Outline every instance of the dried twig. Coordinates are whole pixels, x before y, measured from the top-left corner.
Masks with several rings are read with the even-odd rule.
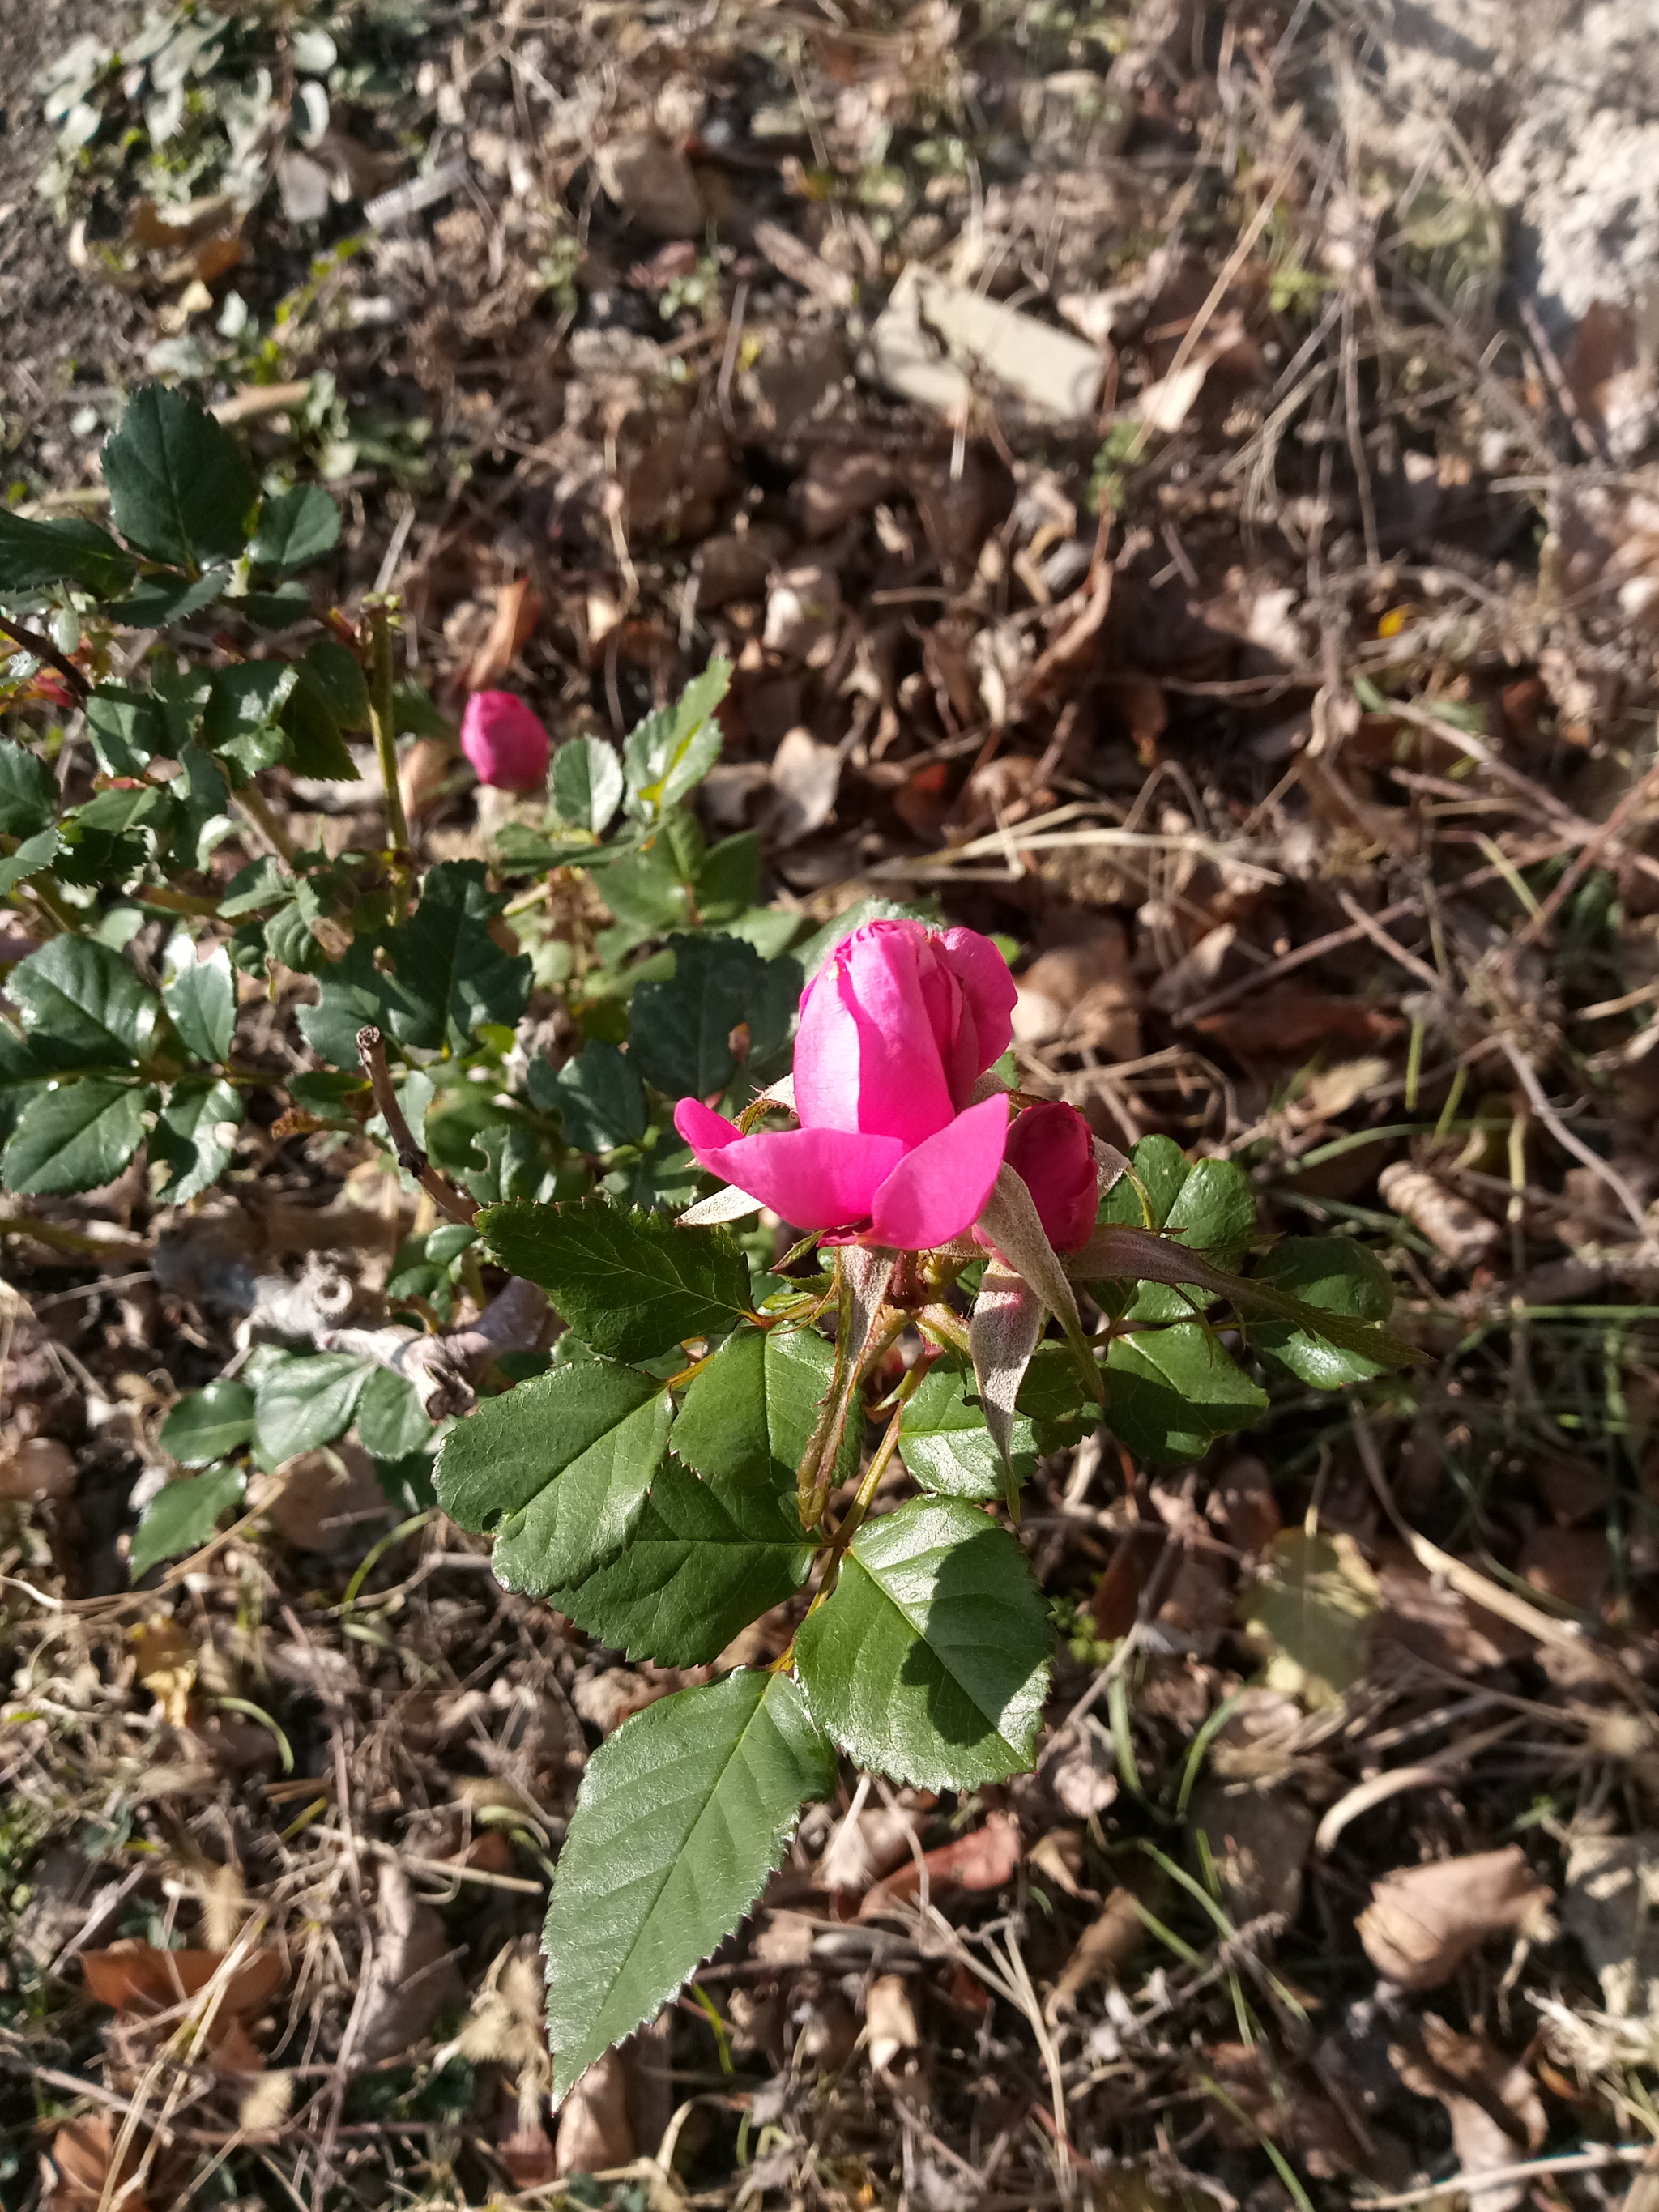
[[[385,1121],[400,1167],[412,1177],[451,1220],[470,1225],[477,1216],[477,1206],[432,1166],[425,1152],[417,1145],[396,1094],[390,1073],[382,1032],[374,1024],[366,1024],[356,1033],[360,1059],[371,1083],[376,1107]]]

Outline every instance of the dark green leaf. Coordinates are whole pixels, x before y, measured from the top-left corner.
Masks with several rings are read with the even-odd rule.
[[[270,633],[284,632],[311,618],[311,595],[303,584],[291,580],[271,592],[249,591],[235,602],[237,609],[251,623]]]
[[[760,841],[757,832],[744,831],[723,840],[711,849],[696,871],[695,885],[697,906],[706,924],[732,921],[754,905],[760,896],[762,875]]]
[[[716,657],[686,689],[678,702],[647,716],[627,738],[623,757],[630,811],[643,819],[653,819],[696,786],[718,757],[721,739],[713,713],[730,687],[731,665]]]
[[[230,921],[291,899],[295,894],[295,878],[275,856],[266,855],[244,867],[233,878],[219,904],[220,919]]]
[[[299,1025],[308,1044],[319,1056],[337,1068],[350,1072],[360,1066],[356,1038],[359,1029],[368,1024],[386,1026],[387,981],[375,967],[373,944],[357,938],[343,960],[321,971],[319,1003],[298,1010]]]
[[[158,628],[187,618],[222,599],[231,580],[232,569],[221,564],[209,568],[199,577],[161,574],[141,578],[129,596],[103,610],[108,619],[120,626],[137,629]]]
[[[614,816],[623,795],[623,772],[615,746],[602,738],[586,738],[570,740],[558,748],[554,757],[551,787],[553,805],[560,820],[569,826],[602,836]]]
[[[341,526],[340,511],[334,499],[319,485],[309,483],[264,500],[259,511],[257,530],[249,550],[255,565],[285,572],[301,568],[332,550],[337,542]]]
[[[151,1139],[151,1156],[168,1163],[173,1173],[165,1192],[169,1204],[183,1204],[216,1183],[234,1155],[237,1132],[243,1120],[243,1104],[238,1090],[222,1079],[196,1078],[172,1085]]]
[[[614,1046],[598,1039],[589,1041],[580,1054],[560,1071],[551,1088],[568,1139],[582,1151],[597,1154],[642,1140],[648,1121],[643,1084],[630,1059]]]
[[[50,865],[59,850],[62,841],[56,828],[46,828],[25,839],[14,853],[0,860],[0,898],[9,896],[16,885]]]
[[[106,441],[101,459],[114,526],[129,543],[150,558],[180,567],[204,566],[216,560],[234,560],[244,551],[258,489],[241,447],[220,424],[181,392],[151,385],[134,393],[118,429]]]
[[[502,911],[506,897],[489,890],[483,863],[468,860],[440,863],[427,872],[418,908],[390,939],[392,1026],[401,1043],[420,1048],[469,1051],[483,1023],[515,1026],[527,1003],[532,967],[529,957],[505,952],[489,933],[489,925]]]
[[[222,1467],[200,1475],[173,1480],[155,1495],[144,1509],[131,1542],[128,1572],[135,1583],[156,1564],[197,1551],[209,1540],[222,1513],[240,1502],[246,1488],[245,1476],[236,1467]]]
[[[661,935],[674,928],[684,928],[692,917],[691,895],[677,872],[665,838],[659,835],[647,849],[626,852],[611,859],[604,876],[604,897],[616,920],[613,929],[604,933],[600,940],[602,957],[613,959],[647,937]]]
[[[412,1387],[404,1377],[387,1368],[377,1366],[368,1377],[356,1408],[356,1432],[364,1448],[378,1459],[396,1462],[428,1448],[434,1434],[434,1426],[424,1413]]]
[[[222,765],[192,739],[180,746],[178,756],[183,772],[168,787],[176,806],[169,849],[174,872],[191,871],[206,865],[201,840],[210,824],[228,817],[229,791]]]
[[[744,1670],[658,1701],[623,1723],[589,1760],[556,1871],[545,1932],[555,2098],[562,2097],[597,2057],[657,2012],[745,1915],[781,1859],[804,1802],[829,1795],[836,1786],[836,1760],[808,1717],[797,1686],[785,1675]]]
[[[336,1440],[349,1425],[371,1370],[370,1364],[349,1353],[324,1352],[283,1358],[261,1372],[256,1389],[255,1436],[261,1456],[272,1466]]]
[[[625,1210],[598,1197],[549,1206],[518,1204],[495,1207],[480,1213],[477,1225],[496,1258],[510,1271],[539,1284],[578,1334],[601,1353],[621,1359],[647,1358],[690,1338],[723,1334],[746,1313],[750,1297],[749,1264],[736,1241],[724,1230],[684,1228],[660,1213]]]
[[[143,1138],[143,1115],[154,1095],[143,1087],[123,1085],[94,1077],[62,1083],[30,1098],[0,1160],[0,1176],[8,1188],[20,1194],[64,1194],[102,1188],[126,1165]]]
[[[1187,1322],[1115,1339],[1107,1355],[1108,1419],[1114,1434],[1130,1453],[1161,1464],[1180,1463],[1200,1457],[1217,1437],[1249,1427],[1267,1404],[1267,1394],[1249,1380],[1202,1322]]]
[[[923,1787],[964,1789],[1006,1778],[1031,1765],[1054,1639],[1046,1607],[1017,1539],[962,1499],[919,1498],[864,1526],[854,1540],[830,1599],[803,1623],[796,1641],[799,1679],[814,1718],[860,1765]]]
[[[85,708],[88,731],[101,767],[110,775],[131,776],[142,775],[152,757],[171,751],[169,734],[162,708],[153,697],[110,684],[93,690]]]
[[[282,660],[234,663],[216,672],[200,726],[200,742],[211,751],[240,756],[246,740],[270,738],[298,680],[296,667]]]
[[[182,1399],[168,1413],[160,1431],[160,1449],[186,1467],[205,1467],[235,1451],[252,1440],[254,1430],[254,1390],[239,1381],[217,1378],[203,1389]]]
[[[675,1452],[723,1495],[785,1499],[797,1534],[800,1532],[795,1501],[797,1472],[815,1425],[820,1403],[829,1388],[833,1364],[832,1346],[814,1330],[779,1327],[763,1331],[746,1325],[736,1329],[691,1381],[674,1432]],[[846,1480],[856,1471],[861,1447],[860,1423],[851,1422],[844,1439],[836,1480]]]
[[[359,769],[343,738],[329,696],[302,664],[294,669],[297,679],[280,713],[279,721],[284,742],[284,757],[295,774],[321,781],[353,781],[358,778]]]
[[[729,1041],[740,1022],[749,1024],[751,1053],[761,1056],[780,1041],[799,990],[793,961],[764,963],[751,946],[734,936],[675,936],[669,942],[676,959],[673,980],[640,984],[633,996],[629,1032],[630,1049],[641,1075],[667,1096],[707,1097],[726,1088],[738,1072]]]
[[[357,656],[337,639],[325,636],[307,647],[301,664],[301,680],[313,684],[322,695],[341,730],[350,732],[368,729],[370,719],[370,697],[367,678]]]
[[[131,1065],[147,1051],[160,1009],[158,999],[121,955],[91,939],[64,933],[21,963],[9,977],[8,994],[21,1008],[24,1026],[39,1056],[56,1066]]]
[[[1170,1138],[1157,1135],[1141,1139],[1131,1155],[1131,1165],[1146,1189],[1153,1213],[1152,1227],[1205,1254],[1217,1266],[1232,1270],[1240,1264],[1256,1227],[1255,1198],[1247,1174],[1233,1163],[1211,1159],[1190,1163]],[[1196,1287],[1142,1282],[1126,1307],[1123,1295],[1108,1293],[1101,1301],[1113,1313],[1138,1322],[1185,1321],[1214,1303],[1214,1294]],[[1123,1176],[1107,1194],[1098,1217],[1103,1223],[1136,1227],[1146,1225],[1139,1192],[1128,1176]]]
[[[135,569],[132,560],[104,530],[81,518],[36,521],[0,508],[0,595],[23,593],[62,582],[78,583],[101,599],[113,598],[124,588]]]
[[[629,1541],[666,1448],[672,1405],[659,1382],[610,1361],[584,1361],[555,1368],[483,1404],[446,1434],[439,1455],[435,1488],[446,1511],[463,1527],[477,1531],[497,1522],[494,1569],[505,1587],[541,1593],[582,1580]]]
[[[222,945],[215,946],[204,959],[198,958],[196,945],[181,933],[173,939],[167,949],[167,979],[161,994],[181,1042],[196,1058],[212,1063],[222,1063],[229,1054],[235,1024],[235,988],[228,952]]]
[[[1362,1322],[1386,1322],[1392,1310],[1395,1296],[1393,1281],[1376,1254],[1350,1238],[1283,1238],[1257,1263],[1251,1278],[1303,1300],[1310,1306]],[[1367,1380],[1386,1371],[1384,1365],[1319,1335],[1316,1324],[1301,1326],[1263,1317],[1251,1321],[1249,1338],[1254,1350],[1270,1355],[1305,1383],[1324,1390]]]
[[[0,736],[0,834],[27,838],[52,825],[58,809],[58,791],[55,778],[45,762],[17,739]]]
[[[1006,1486],[1000,1459],[977,1398],[972,1370],[946,1357],[939,1360],[929,1371],[902,1413],[900,1450],[905,1466],[921,1488],[981,1503],[1002,1497]],[[1024,1483],[1035,1469],[1036,1450],[1030,1418],[1015,1417],[1010,1449],[1017,1482]]]

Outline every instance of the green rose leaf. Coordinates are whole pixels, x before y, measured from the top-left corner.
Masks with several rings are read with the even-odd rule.
[[[494,1571],[505,1587],[540,1594],[578,1582],[614,1557],[632,1535],[665,1452],[673,1407],[660,1382],[610,1360],[581,1360],[562,1365],[484,1403],[447,1433],[441,1446],[434,1481],[439,1502],[454,1521],[475,1533],[495,1528]]]
[[[834,1354],[828,1341],[811,1329],[760,1329],[745,1325],[737,1329],[698,1372],[687,1390],[674,1433],[674,1449],[678,1456],[725,1497],[744,1492],[760,1498],[781,1497],[787,1501],[797,1538],[800,1534],[795,1502],[797,1471],[816,1424],[819,1406],[830,1383]],[[855,1421],[844,1437],[836,1480],[847,1480],[856,1470],[862,1441]]]
[[[261,1371],[255,1389],[255,1439],[262,1458],[272,1466],[336,1440],[348,1429],[371,1370],[370,1364],[353,1355],[337,1352],[281,1357]]]
[[[143,1114],[154,1099],[153,1091],[94,1077],[64,1082],[34,1095],[26,1105],[0,1161],[0,1179],[17,1194],[58,1194],[97,1188],[111,1182],[130,1161],[144,1135]]]
[[[554,808],[562,823],[603,836],[624,795],[623,769],[614,744],[598,738],[572,739],[558,748],[554,757],[551,790]]]
[[[1217,1437],[1249,1426],[1268,1403],[1267,1394],[1251,1381],[1201,1322],[1188,1322],[1117,1338],[1111,1344],[1107,1358],[1107,1419],[1115,1437],[1132,1454],[1160,1464],[1176,1464],[1200,1458]]]
[[[205,958],[198,958],[196,945],[180,933],[169,942],[166,957],[167,976],[161,995],[181,1042],[193,1056],[213,1064],[222,1063],[228,1057],[234,1030],[236,1008],[234,981],[228,952],[222,944],[213,948]]]
[[[136,564],[106,532],[80,518],[37,521],[0,508],[0,595],[20,594],[63,582],[79,584],[102,599],[115,598],[130,581]]]
[[[733,935],[675,936],[669,940],[676,962],[672,980],[641,983],[632,997],[629,1049],[641,1076],[668,1097],[708,1097],[727,1087],[738,1068],[731,1048],[732,1033],[742,1023],[750,1031],[749,1057],[762,1060],[784,1042],[799,997],[800,972],[792,958],[764,963],[752,946]]]
[[[105,442],[101,467],[111,497],[111,518],[124,538],[151,559],[188,568],[235,559],[245,550],[258,491],[251,467],[238,442],[206,412],[181,392],[151,385],[133,394],[118,428]]]
[[[111,685],[97,687],[89,696],[85,708],[88,732],[101,767],[108,774],[125,776],[141,776],[152,757],[173,750],[167,720],[161,703],[149,696]]]
[[[426,1414],[410,1383],[389,1368],[376,1366],[368,1379],[357,1405],[356,1420],[359,1440],[376,1460],[396,1461],[427,1449],[434,1435],[434,1425]]]
[[[1145,1188],[1153,1214],[1152,1227],[1202,1252],[1217,1266],[1232,1270],[1240,1264],[1257,1227],[1255,1195],[1247,1174],[1234,1164],[1209,1158],[1191,1164],[1170,1138],[1156,1134],[1140,1140],[1130,1156],[1131,1166]],[[1183,1322],[1214,1303],[1215,1294],[1194,1286],[1142,1282],[1126,1305],[1122,1293],[1101,1299],[1109,1311],[1136,1322]],[[1146,1227],[1140,1195],[1130,1176],[1123,1175],[1103,1198],[1097,1218],[1103,1224]]]
[[[209,1466],[250,1443],[254,1432],[255,1395],[252,1388],[238,1380],[220,1378],[183,1399],[167,1413],[158,1437],[161,1450],[184,1466],[194,1468]]]
[[[48,828],[27,837],[13,854],[0,861],[0,898],[9,895],[15,886],[52,863],[63,842],[56,828]]]
[[[104,610],[109,619],[123,627],[158,628],[183,620],[222,599],[231,580],[232,569],[222,564],[209,568],[201,576],[156,575],[142,578],[127,597]]]
[[[0,738],[0,833],[26,839],[52,825],[58,809],[57,782],[48,765],[27,747],[13,738]]]
[[[272,738],[283,709],[299,680],[296,666],[285,661],[244,661],[215,672],[200,726],[200,741],[210,751],[228,754],[241,764],[248,741]]]
[[[1299,1298],[1311,1307],[1360,1322],[1385,1322],[1392,1311],[1395,1288],[1385,1267],[1374,1252],[1350,1238],[1283,1238],[1256,1265],[1251,1279]],[[1300,1325],[1263,1317],[1250,1322],[1249,1340],[1254,1349],[1275,1359],[1304,1382],[1323,1390],[1369,1380],[1387,1370],[1382,1364],[1322,1337],[1315,1322]]]
[[[373,944],[357,938],[342,961],[322,970],[321,987],[318,1005],[299,1009],[299,1028],[313,1051],[336,1068],[353,1072],[361,1066],[356,1040],[359,1029],[371,1024],[385,1028],[387,1023],[388,980],[376,969]]]
[[[180,1081],[171,1087],[151,1139],[151,1155],[169,1164],[173,1174],[165,1193],[169,1203],[183,1204],[215,1184],[232,1160],[244,1112],[240,1093],[224,1079],[204,1077]]]
[[[368,680],[357,655],[334,637],[324,637],[309,645],[300,665],[301,682],[314,688],[325,702],[339,728],[349,732],[368,729],[371,705]]]
[[[391,1024],[400,1042],[420,1049],[470,1051],[480,1024],[514,1026],[523,1013],[530,991],[532,964],[528,957],[505,952],[489,933],[489,924],[501,914],[506,898],[488,890],[485,866],[479,861],[451,861],[432,867],[424,880],[420,903],[408,921],[392,934],[388,948],[392,963]]]
[[[704,776],[718,757],[722,737],[713,713],[729,689],[732,671],[730,663],[716,656],[674,703],[655,711],[635,727],[626,741],[623,756],[629,811],[639,819],[653,822]]]
[[[946,1357],[933,1365],[902,1412],[899,1449],[905,1466],[918,1486],[928,1491],[983,1503],[1003,1496],[1006,1486],[998,1454],[976,1395],[972,1370]],[[1010,1449],[1016,1480],[1024,1484],[1036,1469],[1036,1448],[1030,1419],[1016,1415]]]
[[[197,1476],[179,1478],[165,1485],[145,1506],[131,1542],[128,1572],[134,1583],[158,1563],[194,1552],[208,1541],[224,1511],[240,1503],[246,1485],[241,1469],[225,1466]]]
[[[560,1112],[568,1139],[583,1152],[600,1154],[643,1139],[649,1119],[642,1080],[629,1057],[615,1046],[599,1039],[589,1039],[581,1052],[560,1070],[550,1087],[550,1101]]]
[[[624,1209],[601,1197],[551,1206],[516,1203],[487,1208],[476,1224],[495,1257],[510,1271],[542,1285],[571,1326],[599,1353],[624,1361],[653,1357],[688,1339],[726,1333],[746,1315],[751,1297],[748,1264],[741,1249],[726,1231],[682,1227],[665,1214]]]
[[[787,1492],[698,1480],[671,1455],[661,1464],[636,1527],[619,1555],[579,1583],[547,1592],[549,1602],[586,1632],[634,1658],[688,1667],[714,1661],[740,1630],[799,1589],[810,1571],[815,1550],[800,1528],[792,1473]]]
[[[309,483],[264,500],[259,511],[258,526],[249,550],[255,565],[285,572],[300,569],[331,550],[338,540],[342,521],[337,502],[321,486]]]
[[[58,1066],[132,1065],[148,1050],[160,1007],[155,995],[122,955],[90,939],[66,934],[58,937],[19,964],[9,978],[7,993],[21,1007],[24,1026],[38,1056]]]
[[[562,2098],[595,2058],[657,2012],[742,1919],[779,1863],[804,1802],[830,1794],[836,1783],[836,1762],[788,1677],[746,1669],[658,1701],[626,1722],[589,1760],[557,1867],[544,1934],[555,2098]]]
[[[350,782],[358,779],[359,768],[345,742],[330,693],[305,664],[294,664],[295,684],[282,708],[278,720],[283,742],[283,756],[295,773],[319,781]]]
[[[1036,1582],[1016,1538],[963,1499],[939,1497],[917,1499],[863,1527],[849,1548],[831,1598],[803,1623],[797,1638],[798,1674],[813,1717],[858,1764],[924,1787],[963,1789],[1006,1778],[1030,1767],[1045,1694],[1054,1636]]]

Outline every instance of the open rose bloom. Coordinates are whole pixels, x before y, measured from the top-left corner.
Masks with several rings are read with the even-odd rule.
[[[991,940],[964,927],[936,932],[915,921],[866,922],[842,941],[803,994],[792,1089],[798,1129],[743,1136],[702,1101],[681,1099],[674,1124],[704,1168],[797,1227],[855,1236],[864,1243],[916,1251],[949,1244],[973,1231],[1006,1159],[1029,1188],[1045,1231],[1058,1250],[1085,1243],[1095,1222],[1097,1177],[1089,1127],[1074,1109],[1058,1103],[1031,1107],[1011,1122],[1009,1096],[984,1079],[1011,1042],[1015,984]]]

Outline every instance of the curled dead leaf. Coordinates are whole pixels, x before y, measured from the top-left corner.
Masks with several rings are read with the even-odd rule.
[[[1492,1258],[1504,1240],[1501,1227],[1432,1176],[1401,1161],[1384,1168],[1377,1181],[1378,1193],[1385,1203],[1419,1230],[1445,1257],[1469,1269]]]
[[[872,1984],[865,2002],[867,2045],[872,2066],[879,2073],[885,2073],[906,2053],[920,2047],[920,2033],[904,1978],[896,1973],[880,1976]]]
[[[1101,1912],[1079,1939],[1051,1994],[1047,2008],[1051,2017],[1074,2000],[1079,1992],[1097,1982],[1118,1977],[1146,1941],[1146,1932],[1133,1891],[1121,1885],[1108,1894]]]
[[[1007,1814],[993,1812],[981,1826],[924,1856],[919,1865],[914,1858],[871,1888],[862,1901],[858,1916],[860,1921],[903,1905],[921,1893],[924,1868],[928,1899],[935,1904],[957,1888],[975,1891],[997,1889],[1012,1879],[1021,1860],[1023,1848],[1018,1823]]]
[[[1542,1923],[1554,1892],[1535,1878],[1521,1846],[1516,1846],[1395,1870],[1375,1882],[1371,1899],[1355,1922],[1363,1945],[1378,1972],[1408,1991],[1441,1987],[1482,1943],[1493,1935],[1529,1931]]]
[[[1540,2148],[1548,2132],[1547,2118],[1536,2085],[1526,2065],[1508,2057],[1482,2036],[1462,2034],[1434,2014],[1422,2015],[1419,2044],[1414,2050],[1392,2045],[1389,2055],[1402,2081],[1418,2095],[1438,2099],[1449,2118],[1462,2189],[1472,2212],[1511,2212],[1528,2194],[1524,2180],[1503,2181],[1484,2190],[1468,2185],[1482,2174],[1510,2167]]]
[[[565,2099],[560,2110],[554,2156],[555,2176],[602,2172],[629,2164],[635,2156],[635,2137],[629,2111],[629,2070],[625,2049],[611,2049],[586,2069]]]

